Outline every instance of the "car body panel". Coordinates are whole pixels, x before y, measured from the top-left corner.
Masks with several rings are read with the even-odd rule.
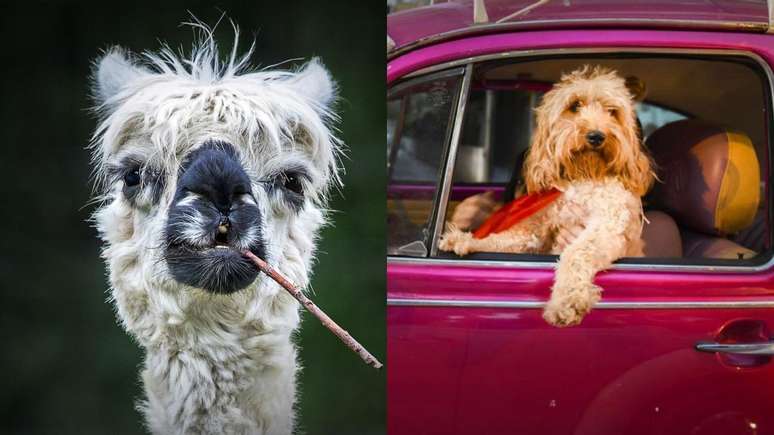
[[[470,57],[490,55],[505,58],[505,53],[515,52],[521,55],[528,55],[533,51],[593,49],[593,50],[614,49],[619,50],[628,48],[645,50],[652,49],[703,49],[742,50],[757,54],[764,58],[770,63],[774,57],[774,41],[770,35],[760,34],[688,31],[668,30],[605,30],[565,30],[518,32],[478,36],[452,41],[444,42],[407,53],[388,62],[387,67],[387,80],[388,84],[413,72],[430,67],[437,68],[457,62],[463,62]]]
[[[662,264],[618,264],[595,279],[604,290],[601,303],[576,328],[551,327],[541,318],[541,309],[549,295],[556,257],[518,261],[391,257],[388,261],[388,426],[391,434],[648,434],[774,434],[774,367],[769,356],[736,356],[699,352],[694,347],[700,342],[740,343],[769,341],[774,323],[774,260],[741,267]],[[530,18],[536,27],[527,29],[493,28],[454,34],[471,27],[472,2],[448,3],[396,14],[388,19],[388,30],[400,49],[387,63],[388,85],[408,77],[480,60],[577,52],[647,51],[681,53],[748,54],[758,61],[768,77],[769,92],[772,78],[769,65],[774,62],[774,36],[743,31],[729,32],[647,28],[619,21],[616,28],[558,28],[543,24],[552,14],[568,23],[607,9],[599,18],[684,18],[691,15],[698,20],[769,22],[759,2],[687,1],[616,5],[606,1],[570,2],[572,11],[536,7]],[[452,186],[449,201],[458,201],[473,193],[500,186]],[[428,195],[429,186],[389,186],[392,196]],[[505,2],[485,1],[491,22],[508,12],[498,9]],[[535,2],[509,2],[515,9]],[[770,171],[764,170],[762,180],[769,180]],[[433,37],[453,34],[455,39]],[[765,195],[772,195],[767,182]]]
[[[481,34],[514,30],[556,29],[560,28],[625,27],[654,28],[731,29],[754,32],[765,32],[769,27],[768,9],[766,1],[713,0],[690,0],[674,1],[658,0],[625,2],[612,0],[576,0],[564,2],[540,2],[533,0],[484,0],[488,21],[474,23],[474,0],[460,0],[438,3],[428,7],[421,7],[388,15],[387,32],[395,45],[393,55],[443,40]]]
[[[748,433],[751,424],[774,431],[774,414],[769,413],[774,397],[774,364],[753,362],[749,368],[725,363],[719,356],[694,351],[697,341],[713,341],[725,325],[747,319],[774,325],[774,279],[771,272],[752,274],[717,274],[633,271],[611,271],[600,274],[596,282],[605,289],[602,303],[575,328],[555,328],[543,322],[540,309],[553,279],[551,268],[529,269],[514,267],[444,265],[443,260],[416,264],[392,260],[389,265],[388,352],[390,356],[388,414],[392,434],[542,433],[561,434]],[[712,432],[719,427],[731,432]],[[680,403],[693,396],[692,403]]]

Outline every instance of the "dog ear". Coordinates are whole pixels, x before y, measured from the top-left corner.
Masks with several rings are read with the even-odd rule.
[[[562,85],[555,85],[553,89],[549,91],[544,95],[535,111],[535,127],[524,164],[523,172],[524,176],[524,183],[527,188],[527,193],[533,193],[552,188],[560,180],[561,164],[556,155],[555,131],[550,127],[555,125],[562,111],[564,98],[561,93]]]
[[[101,58],[96,61],[93,75],[94,85],[94,97],[98,105],[103,104],[117,94],[128,85],[138,78],[147,73],[146,69],[135,65],[130,61],[125,51],[119,47],[114,47],[106,52]]]
[[[625,123],[624,138],[627,142],[631,154],[625,161],[623,172],[624,178],[623,182],[626,187],[638,196],[644,196],[648,191],[655,180],[653,166],[653,162],[647,150],[642,142],[637,130],[634,112],[631,110],[631,122]]]
[[[336,97],[337,90],[336,85],[329,72],[323,65],[318,58],[314,58],[305,65],[296,74],[291,83],[294,87],[304,95],[316,102],[320,107],[327,110],[334,101]]]
[[[633,189],[639,196],[644,196],[651,188],[655,180],[655,176],[652,159],[642,145],[634,161],[634,167],[632,179],[637,181]]]
[[[552,95],[546,94],[542,104],[536,111],[536,126],[524,164],[523,169],[523,176],[528,193],[534,193],[551,188],[558,179],[559,170],[557,159],[552,154],[551,148],[554,146],[551,142],[548,117],[551,115],[548,112],[550,104],[545,104],[548,102],[546,96],[550,99]]]

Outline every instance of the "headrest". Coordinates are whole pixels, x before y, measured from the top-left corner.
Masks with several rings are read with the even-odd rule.
[[[721,235],[734,234],[752,223],[758,208],[760,196],[760,171],[756,152],[749,138],[744,133],[731,131],[700,120],[681,120],[663,126],[650,135],[646,143],[656,162],[659,180],[648,197],[649,204],[670,214],[683,226],[705,234]]]

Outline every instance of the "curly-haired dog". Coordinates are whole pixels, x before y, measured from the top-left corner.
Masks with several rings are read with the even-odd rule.
[[[551,204],[507,230],[490,234],[480,239],[451,225],[440,241],[440,249],[463,255],[475,252],[538,253],[561,254],[550,299],[545,308],[543,316],[549,323],[559,326],[577,325],[600,298],[601,288],[593,283],[596,273],[607,268],[616,260],[625,256],[643,256],[643,244],[641,237],[643,218],[641,198],[649,189],[654,179],[651,159],[640,144],[632,98],[623,79],[613,71],[597,67],[584,66],[562,78],[544,97],[536,110],[537,125],[524,166],[524,177],[529,194],[557,189],[562,194]],[[586,227],[566,248],[558,236],[565,229],[579,225]]]

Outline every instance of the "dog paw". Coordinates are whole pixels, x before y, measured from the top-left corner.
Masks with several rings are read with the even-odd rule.
[[[600,299],[601,288],[593,284],[589,284],[584,286],[582,285],[568,289],[554,288],[552,292],[552,296],[546,305],[543,312],[543,317],[549,324],[559,327],[564,327],[578,325]]]
[[[452,251],[461,256],[467,255],[470,251],[470,246],[473,239],[472,233],[462,231],[456,227],[452,227],[443,234],[439,244],[439,248],[444,251]]]

